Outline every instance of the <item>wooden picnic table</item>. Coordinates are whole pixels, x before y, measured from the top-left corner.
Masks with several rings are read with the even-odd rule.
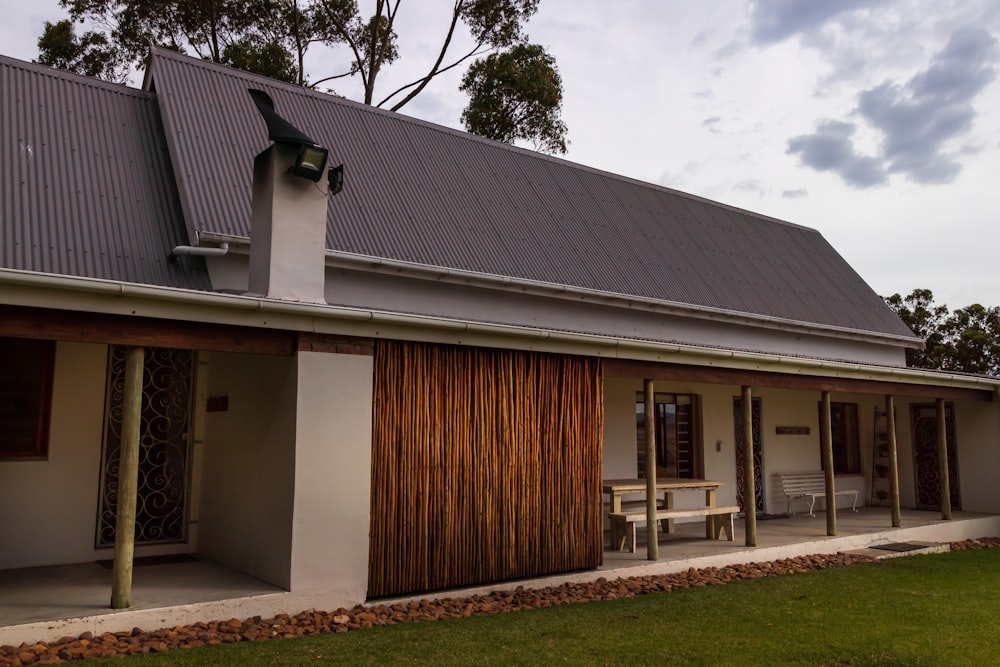
[[[705,494],[705,507],[712,507],[716,505],[716,491],[724,482],[713,480],[683,478],[657,478],[656,483],[656,489],[657,493],[663,492],[663,508],[674,509],[674,492],[696,491],[703,490]],[[638,494],[642,495],[644,501],[647,490],[647,484],[645,479],[636,478],[632,479],[606,479],[602,481],[602,493],[609,497],[609,506],[608,513],[616,513],[622,510],[622,495]],[[706,517],[706,538],[713,539],[713,525],[711,517]],[[664,523],[664,530],[669,533],[673,531],[673,519],[666,519]]]

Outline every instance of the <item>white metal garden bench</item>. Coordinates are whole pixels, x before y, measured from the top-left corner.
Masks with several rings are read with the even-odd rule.
[[[793,501],[802,498],[809,498],[809,517],[815,516],[814,509],[817,498],[826,498],[825,480],[824,472],[819,472],[783,473],[778,474],[783,492],[787,498],[786,513],[790,514],[790,506]],[[857,505],[858,490],[837,490],[834,495],[853,495],[852,511],[857,512]]]

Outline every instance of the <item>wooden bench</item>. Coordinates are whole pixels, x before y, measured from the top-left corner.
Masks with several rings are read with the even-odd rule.
[[[716,539],[720,539],[721,534],[724,530],[728,540],[733,542],[733,517],[740,509],[736,506],[710,506],[690,509],[674,509],[658,508],[655,516],[658,521],[673,519],[703,516],[710,522],[710,534]],[[636,549],[636,524],[646,522],[648,517],[646,511],[631,511],[625,512],[610,513],[612,547],[620,551],[624,550],[626,543],[630,544],[630,551],[634,553]]]
[[[825,477],[823,472],[808,472],[806,473],[782,473],[778,475],[782,488],[787,500],[786,509],[786,514],[790,514],[790,506],[793,501],[802,498],[810,499],[809,516],[814,517],[814,508],[817,498],[826,498]],[[857,512],[856,504],[858,494],[858,490],[836,490],[834,496],[845,495],[853,495],[852,511]]]

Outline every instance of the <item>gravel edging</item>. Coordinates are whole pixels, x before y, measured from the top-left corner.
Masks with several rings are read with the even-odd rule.
[[[597,580],[584,583],[568,583],[536,589],[520,586],[512,590],[495,591],[485,595],[414,600],[406,603],[363,605],[331,611],[308,610],[295,615],[280,614],[267,620],[260,617],[196,623],[151,631],[135,628],[130,632],[104,633],[96,636],[89,632],[48,642],[0,646],[0,666],[56,664],[73,660],[132,655],[173,649],[344,632],[405,622],[457,618],[592,601],[634,597],[643,594],[722,584],[732,581],[819,570],[875,560],[869,557],[845,554],[816,554],[768,562],[740,564],[717,568],[690,569],[681,573]],[[949,544],[951,550],[1000,548],[1000,537],[967,540]]]

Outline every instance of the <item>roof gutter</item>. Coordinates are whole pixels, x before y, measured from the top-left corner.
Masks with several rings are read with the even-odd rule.
[[[792,319],[708,307],[534,280],[503,276],[336,251],[326,249],[326,265],[463,285],[477,286],[520,293],[569,299],[593,303],[682,316],[740,325],[748,325],[809,334],[846,338],[882,344],[889,343],[905,348],[922,349],[925,344],[917,337],[876,332],[830,325],[823,325]],[[203,232],[199,236],[200,240],[249,246],[248,238]]]
[[[303,331],[317,331],[317,320],[335,320],[376,325],[391,325],[439,331],[445,333],[465,333],[586,347],[589,353],[597,356],[638,359],[656,357],[657,361],[670,362],[669,356],[689,357],[692,363],[732,367],[749,366],[760,369],[761,364],[776,372],[791,374],[825,375],[918,384],[928,384],[990,390],[1000,396],[1000,379],[911,369],[719,349],[642,340],[621,339],[604,336],[431,317],[319,304],[282,301],[252,296],[221,294],[87,278],[80,278],[0,268],[0,289],[7,285],[46,290],[66,290],[113,297],[208,307],[202,321],[218,322],[218,308],[272,316],[285,315],[294,319],[281,321],[280,328]],[[251,326],[279,328],[275,323],[257,321],[244,324]],[[100,304],[97,309],[118,314],[122,309]],[[158,317],[177,319],[176,314],[160,313]],[[34,307],[46,307],[48,304],[33,302]]]

